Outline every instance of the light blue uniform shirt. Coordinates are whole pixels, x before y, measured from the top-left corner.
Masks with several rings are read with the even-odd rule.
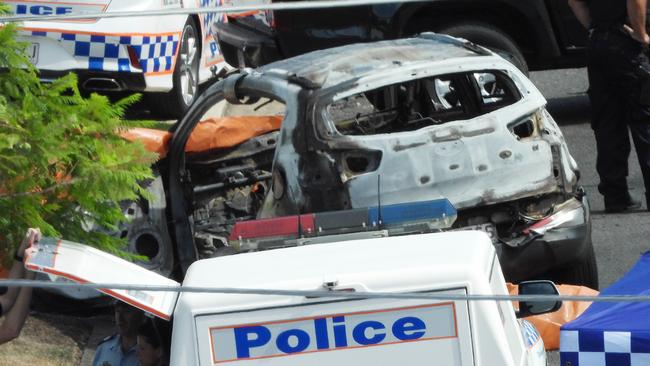
[[[105,340],[104,342],[100,343],[96,350],[96,351],[92,366],[139,366],[136,351],[137,346],[134,346],[125,353],[122,352],[121,345],[121,337],[118,335],[113,335]]]

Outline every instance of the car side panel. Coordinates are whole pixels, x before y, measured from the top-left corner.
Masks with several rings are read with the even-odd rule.
[[[116,73],[116,78],[125,73],[143,74],[146,85],[144,91],[164,92],[172,89],[172,76],[178,55],[183,27],[187,19],[187,15],[174,15],[163,17],[143,17],[90,19],[81,21],[25,22],[19,30],[20,39],[31,44],[38,44],[38,54],[35,60],[36,67],[43,71],[54,73],[79,70],[98,71],[103,77],[107,73]],[[219,68],[225,65],[210,31],[210,27],[203,29],[202,24],[208,24],[215,20],[214,14],[204,14],[199,29],[203,42],[199,80],[203,82],[211,77],[210,67],[215,65]],[[114,0],[107,6],[106,11],[142,11],[180,8],[180,3],[169,2],[168,6],[159,1],[134,1]],[[221,5],[222,0],[197,0],[193,7]],[[139,65],[133,66],[128,52],[134,53]]]
[[[412,133],[403,133],[365,138],[363,149],[379,150],[383,152],[381,163],[376,171],[356,176],[345,183],[350,195],[352,207],[368,207],[376,204],[378,199],[387,204],[418,201],[425,197],[432,199],[446,197],[459,209],[490,204],[552,191],[557,187],[552,171],[552,157],[550,145],[544,141],[518,141],[505,126],[511,120],[506,117],[492,115],[452,124],[448,126]],[[502,151],[510,151],[511,157],[504,159]],[[377,192],[378,179],[381,183],[381,191]]]

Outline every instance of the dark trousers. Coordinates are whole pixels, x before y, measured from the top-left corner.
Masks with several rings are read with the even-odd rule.
[[[591,34],[588,52],[589,95],[592,109],[592,128],[595,134],[597,149],[597,171],[600,177],[599,191],[605,198],[605,205],[628,203],[629,197],[627,182],[628,170],[628,160],[631,148],[629,138],[630,131],[635,146],[644,181],[647,199],[650,203],[650,103],[640,100],[641,90],[646,80],[639,70],[639,66],[650,66],[648,58],[643,52],[641,44],[622,34],[615,31],[596,31]]]

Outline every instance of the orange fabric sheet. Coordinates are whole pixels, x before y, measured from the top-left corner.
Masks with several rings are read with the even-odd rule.
[[[284,117],[280,116],[230,116],[219,118],[212,118],[199,122],[188,139],[185,151],[189,153],[194,153],[234,147],[254,137],[278,130]],[[161,159],[168,154],[168,143],[172,136],[171,132],[145,128],[132,128],[121,133],[122,137],[130,141],[140,140],[147,150],[158,154]]]
[[[172,133],[165,131],[146,128],[131,128],[120,133],[121,137],[131,142],[136,141],[142,142],[147,151],[158,154],[160,160],[167,155],[168,149],[168,143],[171,138]]]
[[[525,318],[536,327],[543,339],[546,350],[554,350],[559,348],[560,327],[564,324],[575,319],[585,311],[592,302],[564,301],[561,308],[556,312],[537,315]],[[599,292],[590,288],[582,286],[566,285],[556,285],[560,295],[573,295],[596,296]],[[518,295],[518,286],[509,283],[507,284],[510,295]]]

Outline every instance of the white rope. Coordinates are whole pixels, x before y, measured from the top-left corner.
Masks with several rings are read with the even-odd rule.
[[[289,10],[312,9],[348,7],[366,5],[375,5],[418,2],[427,2],[432,0],[319,0],[317,1],[299,1],[287,3],[281,2],[282,3],[263,4],[240,6],[187,8],[181,9],[158,10],[136,11],[120,11],[100,13],[67,14],[57,15],[25,16],[8,16],[0,17],[0,22],[44,21],[69,20],[74,20],[94,18],[140,17],[175,15],[183,15],[213,13],[240,13],[261,10]]]
[[[56,282],[33,280],[0,280],[0,286],[11,287],[51,288],[81,288],[123,290],[165,292],[175,292],[235,294],[279,296],[318,297],[353,299],[387,299],[457,301],[568,301],[591,302],[650,302],[650,295],[618,295],[596,296],[574,295],[478,295],[456,294],[428,293],[367,292],[293,290],[245,288],[215,287],[173,286],[149,285],[130,285],[110,283],[88,283]]]

